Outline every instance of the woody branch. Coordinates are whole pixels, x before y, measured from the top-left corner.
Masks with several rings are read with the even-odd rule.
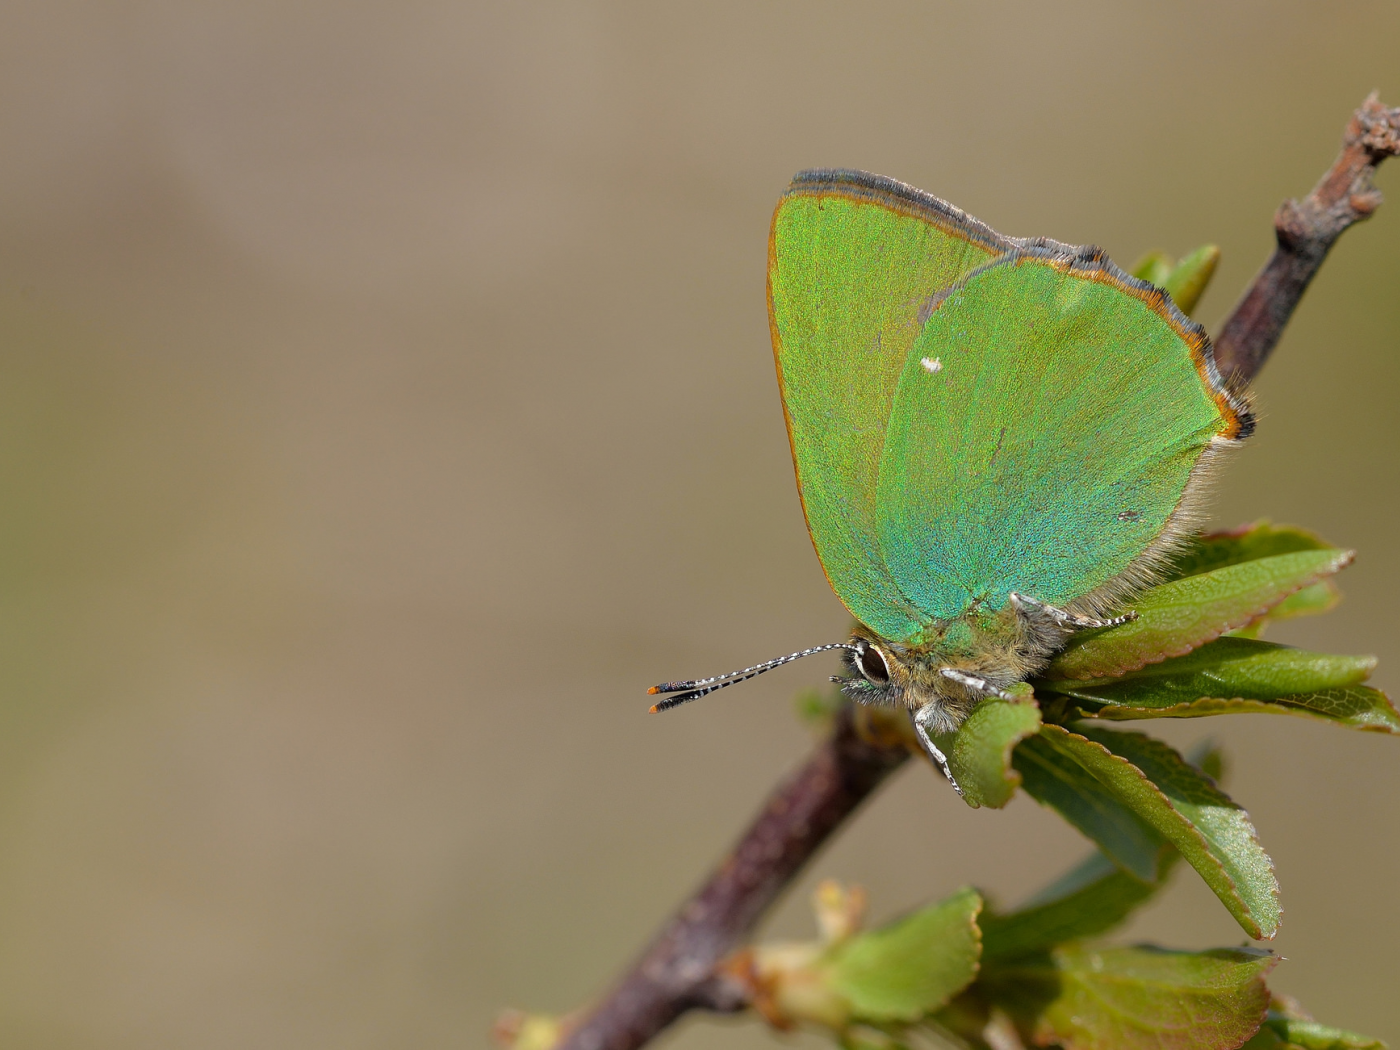
[[[1342,153],[1305,199],[1284,201],[1275,214],[1276,248],[1224,324],[1215,341],[1216,360],[1222,374],[1244,384],[1261,370],[1307,287],[1338,237],[1351,225],[1370,216],[1383,201],[1371,178],[1382,159],[1400,153],[1400,108],[1387,109],[1373,92],[1354,113],[1345,131]]]

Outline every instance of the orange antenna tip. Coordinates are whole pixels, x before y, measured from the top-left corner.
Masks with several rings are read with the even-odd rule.
[[[654,686],[647,689],[648,695],[653,695],[657,694],[661,691],[658,687]]]

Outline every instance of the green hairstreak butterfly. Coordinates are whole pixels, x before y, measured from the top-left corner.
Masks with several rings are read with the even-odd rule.
[[[819,170],[799,173],[775,209],[769,242],[768,295],[771,335],[799,492],[813,544],[833,590],[857,621],[852,637],[724,675],[656,686],[650,692],[671,694],[652,709],[666,710],[809,654],[844,650],[843,692],[857,702],[906,706],[925,751],[948,773],[947,763],[930,737],[956,728],[976,704],[1037,672],[1075,630],[1124,623],[1133,614],[1114,615],[1155,573],[1194,525],[1208,468],[1218,453],[1249,435],[1253,423],[1243,398],[1220,378],[1206,332],[1177,309],[1165,291],[1122,272],[1097,248],[1005,237],[945,202],[899,182],[857,171]]]

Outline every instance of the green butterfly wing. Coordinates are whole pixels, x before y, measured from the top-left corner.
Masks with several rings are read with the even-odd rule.
[[[1163,535],[1206,451],[1218,440],[1245,436],[1249,417],[1218,380],[1205,332],[1180,314],[1161,291],[1125,275],[1100,255],[1032,247],[1001,257],[952,287],[931,314],[905,360],[882,446],[876,494],[878,547],[899,592],[934,619],[952,619],[975,607],[998,610],[1013,591],[1059,606],[1084,597],[1130,569]]]
[[[855,617],[887,638],[905,638],[920,630],[928,618],[917,601],[905,594],[883,559],[878,531],[877,486],[884,440],[899,382],[937,294],[980,265],[1015,248],[1014,243],[944,202],[898,182],[857,172],[815,171],[799,174],[775,210],[770,240],[768,292],[773,346],[800,494],[811,538],[834,591]]]

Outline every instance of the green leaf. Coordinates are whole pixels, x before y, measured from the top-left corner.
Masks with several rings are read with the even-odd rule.
[[[1267,1019],[1253,1038],[1241,1050],[1343,1050],[1386,1050],[1387,1045],[1383,1041],[1308,1020],[1291,1019],[1271,1011]]]
[[[1220,249],[1214,245],[1205,245],[1181,259],[1165,278],[1158,283],[1169,293],[1180,310],[1189,316],[1193,311],[1215,272],[1220,256]]]
[[[794,704],[799,720],[816,729],[824,730],[828,729],[832,720],[842,707],[847,702],[837,688],[821,690],[814,688],[807,688],[798,692],[794,699]]]
[[[1080,711],[1103,718],[1195,717],[1231,713],[1278,713],[1308,716],[1363,730],[1400,733],[1400,716],[1382,691],[1360,685],[1375,666],[1376,658],[1327,655],[1249,639],[1229,637],[1213,641],[1184,656],[1149,665],[1116,678],[1085,681],[1047,680],[1039,683],[1041,690],[1081,700]]]
[[[1230,636],[1259,639],[1270,623],[1303,616],[1324,614],[1335,607],[1341,600],[1341,592],[1333,581],[1325,580],[1305,588],[1291,595],[1251,624],[1227,633]]]
[[[1338,604],[1342,595],[1332,580],[1324,580],[1303,589],[1291,595],[1268,612],[1261,622],[1284,620],[1307,615],[1316,615],[1328,612]]]
[[[1230,630],[1249,624],[1290,595],[1338,571],[1352,560],[1352,552],[1328,548],[1295,552],[1248,561],[1181,578],[1146,591],[1133,606],[1138,619],[1121,626],[1085,632],[1075,636],[1044,672],[1043,678],[1101,678],[1117,676],[1170,657],[1183,655]]]
[[[1227,769],[1223,751],[1212,741],[1207,740],[1198,743],[1186,757],[1188,762],[1219,786],[1223,781]]]
[[[1162,251],[1158,250],[1144,255],[1135,262],[1130,272],[1132,276],[1159,286],[1163,285],[1171,274],[1173,267],[1172,259]]]
[[[837,1038],[838,1045],[844,1050],[909,1050],[909,1045],[905,1040],[878,1029],[856,1026],[852,1026],[841,1031]]]
[[[1088,772],[1115,800],[1179,850],[1250,936],[1270,939],[1276,931],[1281,913],[1272,863],[1262,849],[1247,814],[1195,768],[1164,743],[1137,733],[1117,732],[1081,723],[1076,734],[1058,726],[1045,726],[1036,739]],[[1102,848],[1122,864],[1122,860],[1102,839],[1096,837]]]
[[[964,794],[965,801],[974,808],[984,807],[1003,808],[1014,795],[1023,778],[1012,767],[1011,758],[1013,749],[1019,741],[1036,733],[1041,725],[1040,711],[1030,687],[1022,683],[1013,692],[1013,700],[989,699],[979,703],[956,733],[940,735],[937,742],[948,758],[949,766]]]
[[[1010,1014],[1037,1045],[1058,1044],[1070,1050],[1233,1050],[1255,1033],[1265,1015],[1270,997],[1263,978],[1277,961],[1270,953],[1247,949],[1181,952],[1144,947],[1093,950],[1075,945],[988,975],[985,981],[989,995]]]
[[[1308,694],[1298,694],[1271,701],[1205,698],[1167,708],[1105,707],[1092,712],[1093,717],[1111,720],[1132,720],[1157,717],[1199,717],[1234,714],[1286,714],[1306,716],[1366,731],[1400,734],[1400,719],[1385,693],[1370,687],[1358,686],[1349,688],[1324,690]]]
[[[1312,532],[1295,526],[1275,525],[1264,519],[1231,531],[1206,534],[1194,537],[1187,548],[1176,556],[1168,578],[1178,578],[1256,559],[1307,550],[1323,550],[1333,546]],[[1328,612],[1340,601],[1340,592],[1332,580],[1323,580],[1289,596],[1252,624],[1231,633],[1241,636],[1258,637],[1268,622]]]
[[[1154,251],[1141,257],[1130,270],[1132,276],[1145,280],[1166,290],[1183,313],[1190,315],[1213,275],[1220,257],[1220,250],[1215,245],[1206,245],[1196,250],[1176,263],[1162,251]]]
[[[980,923],[983,935],[983,962],[988,966],[1009,959],[1045,951],[1064,942],[1096,936],[1119,924],[1160,889],[1177,855],[1174,850],[1164,846],[1156,882],[1145,882],[1127,873],[1101,852],[1094,852],[1086,860],[1015,911],[1003,915],[989,909],[983,913]]]
[[[1161,706],[1209,695],[1272,699],[1300,692],[1355,685],[1364,681],[1376,665],[1376,658],[1322,654],[1262,641],[1230,637],[1217,639],[1183,656],[1173,658],[1109,678],[1082,680],[1050,680],[1043,685],[1046,690],[1112,704],[1130,697],[1134,703],[1150,702]]]
[[[1202,534],[1192,537],[1185,548],[1173,558],[1168,574],[1168,579],[1176,579],[1258,559],[1302,551],[1331,549],[1335,547],[1312,532],[1295,526],[1275,525],[1264,518],[1251,524],[1227,531]]]
[[[1156,882],[1162,875],[1162,859],[1168,847],[1165,839],[1124,801],[1116,790],[1099,779],[1069,750],[1062,746],[1060,737],[1065,731],[1052,732],[1052,727],[1045,727],[1037,736],[1029,738],[1018,745],[1013,755],[1014,768],[1022,774],[1024,790],[1040,803],[1054,809],[1125,870],[1146,883]]]
[[[982,942],[976,920],[983,902],[974,889],[966,888],[942,902],[916,912],[891,925],[856,936],[835,950],[826,966],[827,986],[850,1003],[852,1018],[873,1023],[915,1020],[938,1009],[976,977]]]

